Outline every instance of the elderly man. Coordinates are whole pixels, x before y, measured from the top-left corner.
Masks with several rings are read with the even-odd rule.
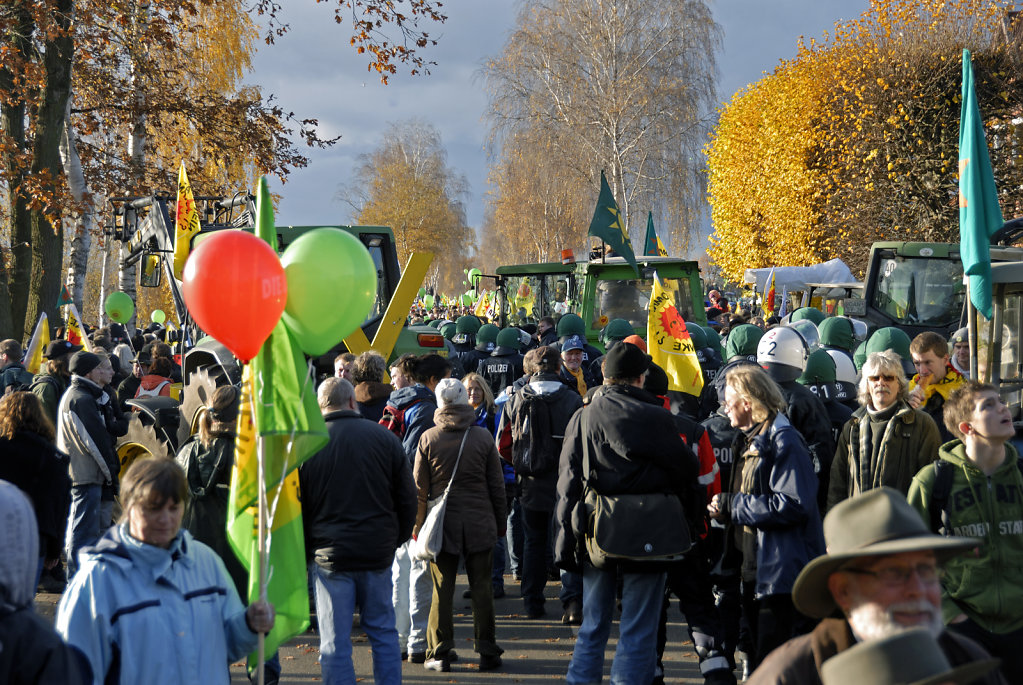
[[[560,377],[563,382],[582,396],[586,395],[588,388],[597,385],[584,368],[585,354],[585,342],[581,336],[571,334],[561,344],[562,367],[560,373]]]
[[[871,353],[864,364],[859,387],[859,407],[843,428],[833,462],[827,501],[828,510],[847,498],[880,486],[891,487],[906,495],[913,478],[919,470],[936,459],[940,442],[939,431],[931,417],[921,410],[912,408],[908,401],[908,383],[903,372],[900,357],[893,350]]]
[[[774,650],[748,680],[749,685],[782,684],[810,685],[821,682],[821,666],[826,660],[854,646],[857,642],[882,638],[905,629],[924,628],[935,636],[949,662],[955,666],[990,658],[973,640],[945,631],[941,616],[940,563],[979,544],[974,538],[944,537],[930,533],[917,512],[910,506],[901,493],[883,486],[842,502],[824,518],[824,530],[828,553],[811,560],[797,578],[792,595],[795,606],[805,615],[823,619],[811,633],[793,639]],[[990,684],[1005,683],[995,672],[975,682]],[[842,618],[831,616],[840,610]]]
[[[417,502],[411,469],[400,441],[385,428],[363,418],[356,406],[353,387],[346,379],[330,377],[318,388],[318,401],[327,424],[330,440],[325,447],[299,467],[307,555],[311,556],[314,590],[321,637],[321,669],[324,683],[355,683],[350,636],[353,613],[357,608],[362,626],[372,646],[374,680],[378,683],[401,683],[401,658],[392,597],[391,565],[396,549],[411,536]]]

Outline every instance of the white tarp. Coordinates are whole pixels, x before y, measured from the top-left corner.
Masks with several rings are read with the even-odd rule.
[[[804,290],[807,283],[851,283],[857,281],[848,267],[841,259],[836,258],[824,263],[802,267],[778,267],[774,269],[776,293],[780,294],[786,287],[789,292]],[[757,292],[766,292],[772,268],[760,268],[758,269],[747,269],[744,274],[744,284],[755,284]]]

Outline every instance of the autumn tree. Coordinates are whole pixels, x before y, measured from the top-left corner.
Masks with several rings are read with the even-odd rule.
[[[361,156],[354,184],[343,192],[353,206],[358,224],[390,226],[394,232],[399,261],[403,265],[413,252],[433,252],[435,256],[426,284],[445,292],[461,292],[462,271],[474,250],[475,238],[473,230],[467,225],[464,206],[468,185],[464,176],[448,166],[440,134],[435,127],[420,120],[410,120],[389,125],[379,146],[371,152]]]
[[[957,168],[962,49],[972,49],[975,83],[1003,208],[1018,207],[1023,199],[1023,171],[1016,162],[1019,130],[1015,122],[1023,105],[1023,80],[1019,80],[1019,50],[1005,3],[986,0],[889,0],[877,2],[858,19],[837,25],[831,38],[801,45],[796,58],[735,97],[723,111],[707,152],[714,234],[710,253],[733,279],[745,268],[785,264],[801,265],[839,256],[855,270],[864,269],[871,242],[882,240],[958,242]],[[799,118],[775,119],[778,110]]]
[[[715,88],[715,56],[719,43],[719,30],[702,0],[534,0],[524,3],[501,55],[487,63],[483,73],[490,97],[489,116],[497,145],[509,144],[511,151],[501,154],[490,181],[500,193],[504,174],[528,174],[540,156],[549,156],[561,173],[549,180],[566,184],[557,194],[574,198],[578,208],[566,213],[576,219],[591,216],[604,169],[628,226],[643,225],[648,209],[665,218],[665,232],[679,250],[685,251],[703,207],[704,186],[699,151],[705,139]],[[522,140],[538,142],[523,156]],[[577,224],[569,232],[586,231]]]
[[[326,144],[316,137],[315,120],[299,118],[281,109],[256,89],[236,88],[237,75],[247,67],[247,50],[255,35],[246,11],[251,9],[267,18],[267,42],[288,28],[277,19],[282,6],[271,0],[153,0],[144,4],[131,0],[13,0],[0,7],[0,114],[2,118],[0,186],[6,190],[9,246],[4,245],[0,261],[0,337],[26,337],[40,311],[47,310],[53,320],[62,271],[64,220],[95,209],[96,198],[120,193],[141,194],[172,188],[178,159],[189,159],[193,182],[207,193],[232,192],[258,173],[282,176],[308,161],[292,142],[295,136],[309,144]],[[350,24],[350,43],[385,80],[404,63],[415,73],[428,69],[420,49],[432,44],[425,27],[444,18],[435,0],[330,0],[338,24]],[[59,152],[61,138],[67,142],[69,120],[76,140],[73,144],[89,192],[69,194]],[[72,91],[74,108],[66,107]],[[218,75],[232,82],[227,88]],[[135,143],[126,150],[123,141]]]

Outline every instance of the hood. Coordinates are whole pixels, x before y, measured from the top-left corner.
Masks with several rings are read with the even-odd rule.
[[[354,391],[355,400],[361,404],[375,404],[390,397],[394,390],[391,385],[379,382],[362,382],[355,386]]]
[[[959,467],[981,473],[966,457],[965,445],[958,438],[942,445],[939,450],[939,458],[943,459],[954,464]],[[997,469],[1000,470],[1007,468],[1015,469],[1019,454],[1016,449],[1012,444],[1008,442],[1004,445],[1008,459]]]
[[[183,557],[187,559],[188,548],[192,541],[190,533],[182,527],[168,549],[146,544],[132,537],[128,532],[128,523],[121,523],[110,528],[94,545],[83,548],[81,555],[102,559],[106,562],[125,567],[134,567],[140,570],[148,570],[154,580],[164,574],[172,564]]]
[[[165,377],[151,374],[142,377],[140,380],[140,387],[146,390],[152,390],[164,382],[172,383],[172,379]]]
[[[554,399],[560,393],[571,393],[573,392],[559,377],[552,374],[535,374],[529,381],[520,391],[527,397],[541,397],[547,401]]]
[[[476,413],[470,405],[462,403],[448,405],[435,411],[434,416],[434,424],[445,431],[459,431],[464,430],[476,423]]]
[[[0,480],[0,547],[4,550],[0,557],[0,617],[32,605],[35,592],[35,575],[39,557],[39,537],[33,507],[27,496],[17,486]]]
[[[402,409],[416,401],[423,400],[428,400],[434,403],[436,402],[434,394],[427,388],[423,384],[417,384],[396,390],[391,393],[386,403],[398,409]]]

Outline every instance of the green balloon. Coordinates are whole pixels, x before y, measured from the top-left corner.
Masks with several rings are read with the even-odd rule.
[[[160,309],[155,309],[151,314],[151,321],[157,323],[161,324],[165,322],[166,318],[166,314]]]
[[[435,300],[434,296],[431,294],[426,294],[424,297],[424,303],[427,308],[433,308]]]
[[[306,355],[317,356],[326,353],[346,336],[360,326],[372,309],[376,294],[377,280],[376,267],[368,251],[358,239],[345,231],[333,228],[316,228],[302,235],[290,245],[280,257],[287,279],[287,301],[282,318]]]
[[[112,292],[106,299],[104,305],[104,309],[107,315],[112,321],[123,324],[129,322],[134,313],[135,309],[134,304],[130,296],[123,292]]]
[[[477,268],[473,268],[468,271],[468,278],[469,282],[473,288],[477,288],[481,274],[481,270]]]
[[[425,287],[421,287],[418,292],[418,298],[422,298],[426,295],[426,291]]]
[[[472,303],[472,298],[469,294],[464,294],[460,296],[462,306],[470,306]]]

